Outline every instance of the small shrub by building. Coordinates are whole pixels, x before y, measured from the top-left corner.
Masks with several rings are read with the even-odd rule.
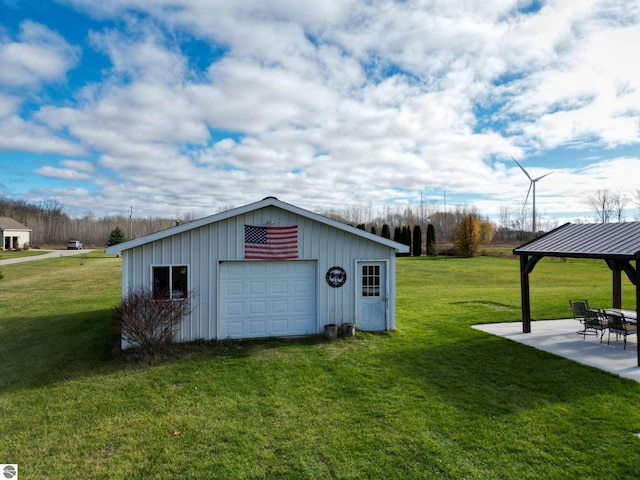
[[[145,288],[132,289],[124,296],[120,305],[115,308],[113,319],[115,333],[119,332],[123,341],[130,345],[139,348],[142,358],[153,358],[164,354],[169,346],[173,341],[175,333],[183,318],[190,313],[190,295],[185,298],[171,299],[166,296]]]

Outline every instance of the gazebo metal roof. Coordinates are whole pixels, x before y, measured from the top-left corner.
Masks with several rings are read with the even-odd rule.
[[[621,271],[625,273],[636,289],[636,315],[640,319],[640,276],[638,265],[640,258],[640,222],[626,222],[624,223],[588,224],[572,224],[568,223],[514,249],[513,254],[520,256],[521,291],[523,319],[523,332],[528,334],[531,330],[529,276],[540,259],[546,256],[555,257],[603,259],[612,271],[612,308],[621,308]],[[640,366],[640,342],[638,348],[638,366]],[[630,263],[635,261],[635,266]]]
[[[574,224],[568,223],[515,249],[513,254],[520,255],[532,255],[564,257],[608,259],[618,259],[635,260],[640,254],[640,222],[629,222],[625,223],[587,224]]]

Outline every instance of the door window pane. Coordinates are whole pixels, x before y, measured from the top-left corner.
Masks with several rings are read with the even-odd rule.
[[[380,265],[363,265],[362,268],[362,297],[376,297],[380,296]]]

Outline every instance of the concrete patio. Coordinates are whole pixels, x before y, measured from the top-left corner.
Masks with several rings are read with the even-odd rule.
[[[623,350],[624,343],[622,337],[616,342],[615,335],[611,336],[610,345],[607,345],[608,331],[604,336],[602,345],[599,336],[593,335],[587,335],[585,339],[575,332],[581,330],[582,325],[574,319],[531,321],[531,333],[526,334],[522,332],[522,322],[473,325],[473,328],[502,337],[588,365],[640,382],[640,369],[637,358],[637,335],[632,335],[627,338],[627,349]]]

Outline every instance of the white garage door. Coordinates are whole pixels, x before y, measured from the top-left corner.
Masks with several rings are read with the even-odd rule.
[[[246,261],[244,262],[223,262],[220,266],[220,316],[218,338],[249,338],[314,334],[318,332],[316,313],[316,262],[304,261]]]

